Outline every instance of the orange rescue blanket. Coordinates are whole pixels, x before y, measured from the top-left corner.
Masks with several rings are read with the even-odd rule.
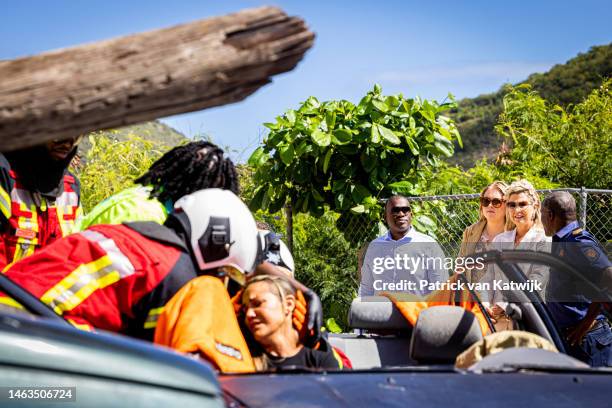
[[[159,318],[155,333],[154,342],[187,353],[197,353],[203,358],[214,364],[222,372],[226,373],[255,372],[253,361],[245,340],[240,329],[229,294],[220,279],[210,276],[201,276],[192,280],[186,285],[168,302]]]

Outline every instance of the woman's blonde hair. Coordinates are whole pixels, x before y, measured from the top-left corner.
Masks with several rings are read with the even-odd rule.
[[[480,193],[480,198],[484,197],[484,195],[488,190],[492,188],[497,190],[497,191],[501,192],[503,198],[505,199],[505,195],[509,185],[502,181],[497,180],[486,186]],[[486,220],[483,210],[482,204],[479,203],[479,221],[482,221]],[[505,219],[506,217],[505,213],[504,215]]]
[[[506,191],[505,198],[508,202],[509,197],[514,194],[526,193],[528,195],[534,206],[534,215],[533,220],[537,228],[542,229],[543,227],[541,221],[541,205],[539,196],[532,184],[528,180],[523,179],[510,183],[510,185]],[[506,230],[513,230],[516,226],[508,214],[509,208],[506,206]]]
[[[285,310],[285,301],[288,296],[295,296],[296,292],[289,280],[282,276],[268,275],[256,275],[248,280],[244,288],[242,298],[242,303],[245,304],[245,297],[248,287],[253,284],[259,282],[267,282],[269,286],[275,288],[276,295],[280,298],[283,311]],[[263,371],[267,371],[271,366],[271,364],[268,356],[259,346],[254,350],[252,350],[252,356],[256,371],[260,372]]]
[[[244,288],[243,295],[243,305],[244,303],[244,297],[249,286],[257,282],[268,282],[270,286],[274,287],[276,290],[276,294],[281,300],[283,307],[287,296],[291,295],[295,296],[295,290],[289,281],[289,280],[281,276],[262,274],[264,275],[257,275],[249,279],[246,284]]]

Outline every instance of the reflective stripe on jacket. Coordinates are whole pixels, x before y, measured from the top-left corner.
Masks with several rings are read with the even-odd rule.
[[[148,229],[152,236],[146,236],[127,225],[100,225],[63,238],[24,259],[9,266],[5,272],[7,276],[39,298],[56,312],[69,320],[97,328],[152,340],[157,316],[170,298],[184,285],[197,275],[187,250],[181,246],[178,237],[166,227],[152,223],[143,223],[152,225]],[[164,235],[171,238],[163,241]],[[156,240],[155,234],[162,238]]]
[[[18,176],[13,170],[8,171],[9,185],[4,182],[0,186],[0,209],[3,229],[0,244],[0,266],[3,267],[7,264],[22,259],[56,240],[73,232],[76,219],[81,214],[79,191],[76,179],[71,174],[65,174],[63,178],[63,191],[55,200],[24,188],[21,184]]]

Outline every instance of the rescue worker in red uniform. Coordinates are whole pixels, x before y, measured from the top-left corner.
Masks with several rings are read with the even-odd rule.
[[[254,219],[245,204],[229,190],[207,189],[190,194],[179,200],[164,225],[151,222],[138,222],[115,225],[97,225],[57,241],[27,258],[8,267],[5,273],[12,280],[39,298],[56,312],[76,325],[85,325],[152,341],[159,316],[166,305],[183,286],[200,275],[226,276],[243,283],[246,273],[253,271],[259,258],[259,239]],[[320,301],[312,291],[308,291],[308,325],[314,329],[313,336],[318,338],[322,312]],[[0,298],[4,306],[15,306],[12,298]]]
[[[7,153],[0,156],[0,268],[4,268],[7,264],[20,260],[60,238],[70,234],[80,213],[80,186],[77,178],[67,170],[77,151],[78,138],[48,142],[44,145]]]

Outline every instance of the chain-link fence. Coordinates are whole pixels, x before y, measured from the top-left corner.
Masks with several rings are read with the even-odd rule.
[[[363,215],[346,214],[340,215],[330,212],[321,217],[316,218],[303,214],[295,215],[293,224],[294,256],[296,263],[296,277],[319,294],[325,307],[325,315],[334,317],[337,322],[344,323],[351,301],[356,295],[359,278],[359,259],[369,242],[386,231],[383,223]],[[411,203],[413,215],[413,225],[419,230],[435,237],[448,257],[455,257],[458,253],[463,231],[478,220],[479,204],[479,194],[463,194],[459,195],[412,197],[408,198]],[[612,212],[610,208],[612,197],[612,190],[597,190],[569,188],[553,190],[538,190],[542,198],[551,191],[568,191],[575,197],[578,207],[578,219],[582,225],[610,250],[612,245]],[[278,232],[285,232],[284,217],[268,220]]]
[[[409,197],[413,211],[413,223],[417,229],[434,237],[449,257],[458,253],[463,231],[478,220],[479,193],[454,195]],[[308,228],[294,236],[297,241],[294,251],[308,251],[322,235],[327,237],[324,241],[331,245],[334,238],[346,241],[345,247],[350,248],[349,253],[329,254],[329,262],[333,263],[336,256],[356,258],[359,250],[373,238],[385,232],[383,223],[370,220],[365,216],[327,216],[308,222]],[[612,245],[612,190],[599,190],[580,188],[565,188],[550,190],[538,190],[542,199],[549,193],[555,191],[568,191],[576,198],[579,223],[606,246]],[[325,248],[317,248],[318,253],[324,252]],[[301,254],[295,254],[299,259]]]
[[[412,212],[417,221],[419,216],[418,210],[420,209],[433,221],[431,227],[425,230],[437,239],[447,254],[457,254],[464,229],[478,220],[479,194],[462,194],[458,195],[411,197],[407,199],[412,203],[417,203],[416,209]],[[612,190],[605,190],[567,188],[561,189],[537,190],[542,200],[549,193],[556,191],[565,191],[571,193],[577,201],[577,216],[581,226],[589,231],[604,245],[612,244],[612,212],[610,208],[612,197]]]
[[[580,192],[581,196],[582,212],[580,216],[582,225],[598,239],[603,244],[610,250],[612,245],[612,190],[598,190],[582,189]]]

